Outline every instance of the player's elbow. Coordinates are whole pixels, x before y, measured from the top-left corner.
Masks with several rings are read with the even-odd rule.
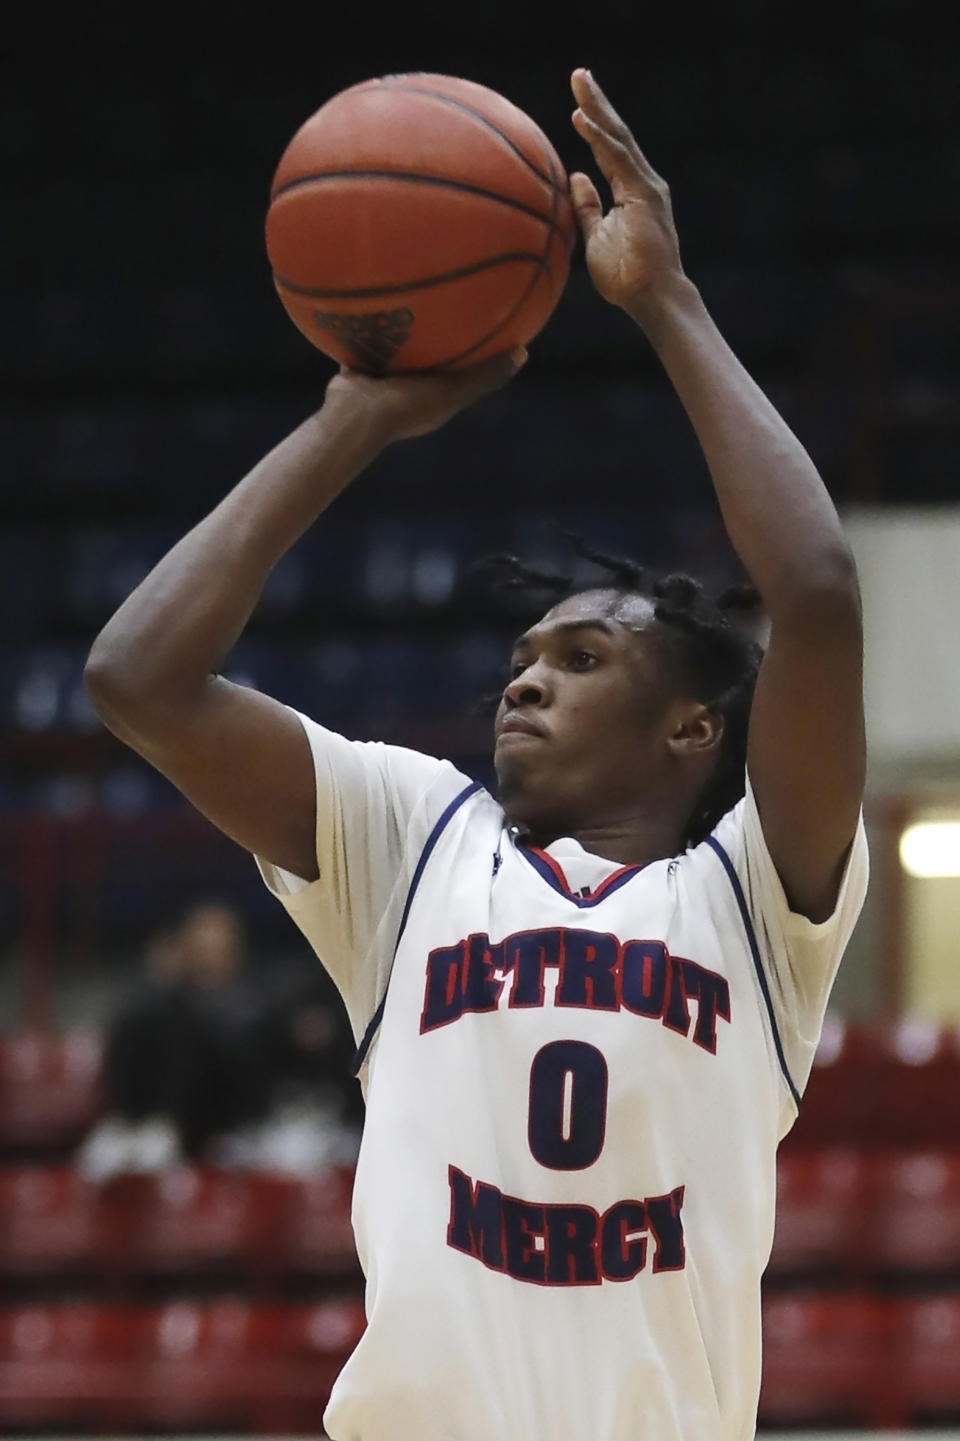
[[[136,701],[136,687],[132,685],[129,672],[98,638],[87,657],[83,672],[84,689],[93,709],[108,728],[114,731],[124,713],[131,713]]]
[[[211,677],[207,671],[196,678],[184,666],[179,674],[154,655],[149,645],[129,644],[110,636],[109,627],[96,640],[88,656],[83,673],[84,688],[94,710],[105,726],[123,741],[144,754],[173,735],[182,734],[192,726]]]
[[[788,623],[807,629],[814,627],[839,627],[857,630],[862,629],[862,609],[857,569],[853,554],[843,538],[839,538],[836,543],[816,554],[777,598],[777,603],[768,606],[773,623],[781,625]]]
[[[858,574],[854,555],[845,541],[841,541],[824,557],[822,565],[818,565],[812,584],[811,604],[820,608],[834,620],[862,625],[862,608]]]
[[[92,707],[108,729],[123,737],[132,730],[136,730],[142,718],[149,714],[156,701],[142,659],[117,648],[108,635],[100,634],[91,649],[83,670],[84,688]]]
[[[852,550],[844,538],[839,538],[824,554],[822,561],[816,568],[819,577],[818,584],[844,598],[853,599],[859,604],[859,585],[856,561]]]

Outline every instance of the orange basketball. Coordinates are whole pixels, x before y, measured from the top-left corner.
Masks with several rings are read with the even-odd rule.
[[[565,171],[545,135],[525,113],[497,93],[475,82],[434,74],[408,74],[363,82],[334,96],[299,129],[282,156],[274,178],[266,227],[267,249],[278,294],[292,319],[310,342],[342,364],[376,373],[462,367],[529,341],[546,323],[565,285],[576,229]]]

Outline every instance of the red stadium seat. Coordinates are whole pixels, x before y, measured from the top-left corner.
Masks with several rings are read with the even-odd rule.
[[[94,1033],[78,1030],[60,1036],[29,1032],[0,1037],[0,1148],[20,1154],[69,1149],[81,1139],[101,1111],[102,1040]]]
[[[833,1274],[858,1271],[863,1256],[869,1194],[867,1165],[861,1153],[849,1149],[833,1148],[807,1153],[784,1147],[778,1157],[776,1230],[768,1274],[778,1276],[823,1271]]]
[[[68,1166],[0,1168],[0,1279],[65,1275],[103,1278],[205,1276],[253,1284],[261,1276],[358,1274],[358,1267],[350,1220],[352,1173],[347,1167],[309,1178],[231,1172],[207,1167],[187,1167],[159,1175],[125,1174],[101,1183],[89,1182]]]
[[[960,1093],[960,1029],[944,1027],[923,1018],[905,1018],[891,1022],[852,1027],[831,1013],[826,1020],[799,1116],[786,1145],[809,1150],[826,1144],[877,1147],[960,1147],[960,1109],[954,1101]]]
[[[358,1303],[333,1301],[314,1306],[253,1306],[237,1300],[201,1305],[178,1303],[156,1312],[153,1321],[153,1358],[142,1383],[141,1425],[214,1426],[269,1431],[296,1429],[319,1431],[320,1418],[334,1380],[364,1328],[363,1312]]]
[[[358,1265],[351,1221],[353,1168],[339,1167],[307,1178],[234,1172],[207,1167],[186,1168],[155,1178],[123,1178],[127,1184],[140,1182],[141,1197],[132,1243],[142,1268],[156,1273],[231,1268],[331,1275],[357,1272]]]
[[[136,1412],[139,1385],[146,1356],[146,1337],[141,1309],[125,1307],[104,1307],[84,1303],[0,1311],[0,1412],[5,1428],[57,1424],[66,1426],[102,1429],[110,1425],[122,1426]]]
[[[290,1189],[283,1232],[277,1236],[272,1255],[272,1264],[285,1271],[328,1275],[355,1274],[359,1268],[351,1221],[351,1208],[354,1173],[350,1167],[338,1167],[308,1179],[294,1182]]]
[[[890,1154],[878,1154],[873,1161],[873,1224],[870,1229],[874,1266],[883,1271],[960,1271],[960,1153],[948,1151],[907,1151]]]
[[[251,1367],[255,1361],[250,1344],[250,1307],[245,1301],[228,1301],[202,1305],[194,1302],[175,1302],[151,1314],[150,1360],[141,1381],[139,1425],[168,1427],[203,1426],[245,1429],[247,1405],[246,1390],[251,1380]]]
[[[761,1424],[848,1423],[882,1426],[899,1420],[899,1397],[892,1360],[892,1313],[887,1303],[867,1295],[816,1295],[768,1296],[763,1307],[764,1365],[760,1404]]]
[[[899,1303],[897,1319],[897,1370],[911,1421],[960,1417],[960,1296],[938,1296],[903,1300]]]
[[[257,1217],[253,1202],[253,1186],[245,1174],[204,1167],[185,1167],[157,1175],[126,1175],[107,1183],[108,1207],[114,1218],[114,1236],[122,1248],[121,1264],[143,1274],[180,1275],[204,1272],[234,1272],[245,1269],[257,1247]]]
[[[250,1191],[251,1221],[248,1234],[250,1260],[257,1273],[265,1272],[273,1276],[283,1269],[281,1260],[291,1209],[304,1183],[296,1176],[269,1172],[250,1172],[247,1178]]]
[[[358,1302],[332,1300],[321,1304],[259,1307],[233,1300],[203,1304],[184,1302],[149,1308],[68,1305],[0,1311],[0,1414],[5,1428],[61,1425],[86,1430],[205,1427],[271,1432],[296,1430],[319,1433],[322,1412],[334,1380],[363,1331],[364,1315]]]
[[[825,1019],[809,1080],[801,1102],[798,1119],[784,1144],[791,1149],[812,1150],[827,1146],[860,1146],[875,1127],[875,1099],[880,1053],[869,1031],[849,1024],[832,1012]]]
[[[254,1429],[263,1432],[319,1432],[321,1416],[334,1381],[362,1335],[366,1323],[361,1302],[341,1298],[306,1307],[294,1306],[259,1309],[254,1319],[253,1335],[265,1362],[258,1380],[258,1393],[252,1397],[250,1420]]]
[[[904,1018],[875,1029],[874,1035],[881,1059],[876,1107],[883,1117],[883,1144],[893,1147],[960,1148],[960,1031],[920,1018]]]
[[[63,1275],[89,1271],[94,1264],[101,1219],[102,1201],[100,1189],[67,1166],[50,1167],[19,1167],[0,1169],[0,1277],[40,1277],[52,1274]]]

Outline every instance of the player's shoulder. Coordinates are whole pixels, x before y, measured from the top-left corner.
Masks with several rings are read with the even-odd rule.
[[[446,826],[456,817],[469,826],[480,818],[503,817],[499,805],[479,781],[469,776],[449,760],[426,757],[418,757],[431,763],[419,770],[420,778],[426,782],[422,795],[424,815],[434,823]],[[392,754],[387,759],[388,765],[401,767],[408,776],[417,765],[416,761],[410,762],[409,754],[395,754],[400,748],[388,747]]]
[[[415,749],[378,740],[352,740],[297,711],[313,752],[319,797],[338,800],[337,809],[350,816],[355,825],[364,813],[372,824],[387,825],[412,852],[437,843],[442,833],[457,833],[463,844],[502,825],[503,812],[491,793],[452,762]]]

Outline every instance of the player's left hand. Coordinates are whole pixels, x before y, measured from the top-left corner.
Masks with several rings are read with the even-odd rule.
[[[646,160],[631,132],[587,70],[579,68],[572,73],[571,85],[578,107],[572,116],[575,129],[591,148],[596,163],[609,184],[614,204],[605,216],[596,188],[587,175],[579,172],[570,175],[571,194],[584,239],[589,273],[600,295],[637,317],[662,289],[683,276],[668,187]]]

